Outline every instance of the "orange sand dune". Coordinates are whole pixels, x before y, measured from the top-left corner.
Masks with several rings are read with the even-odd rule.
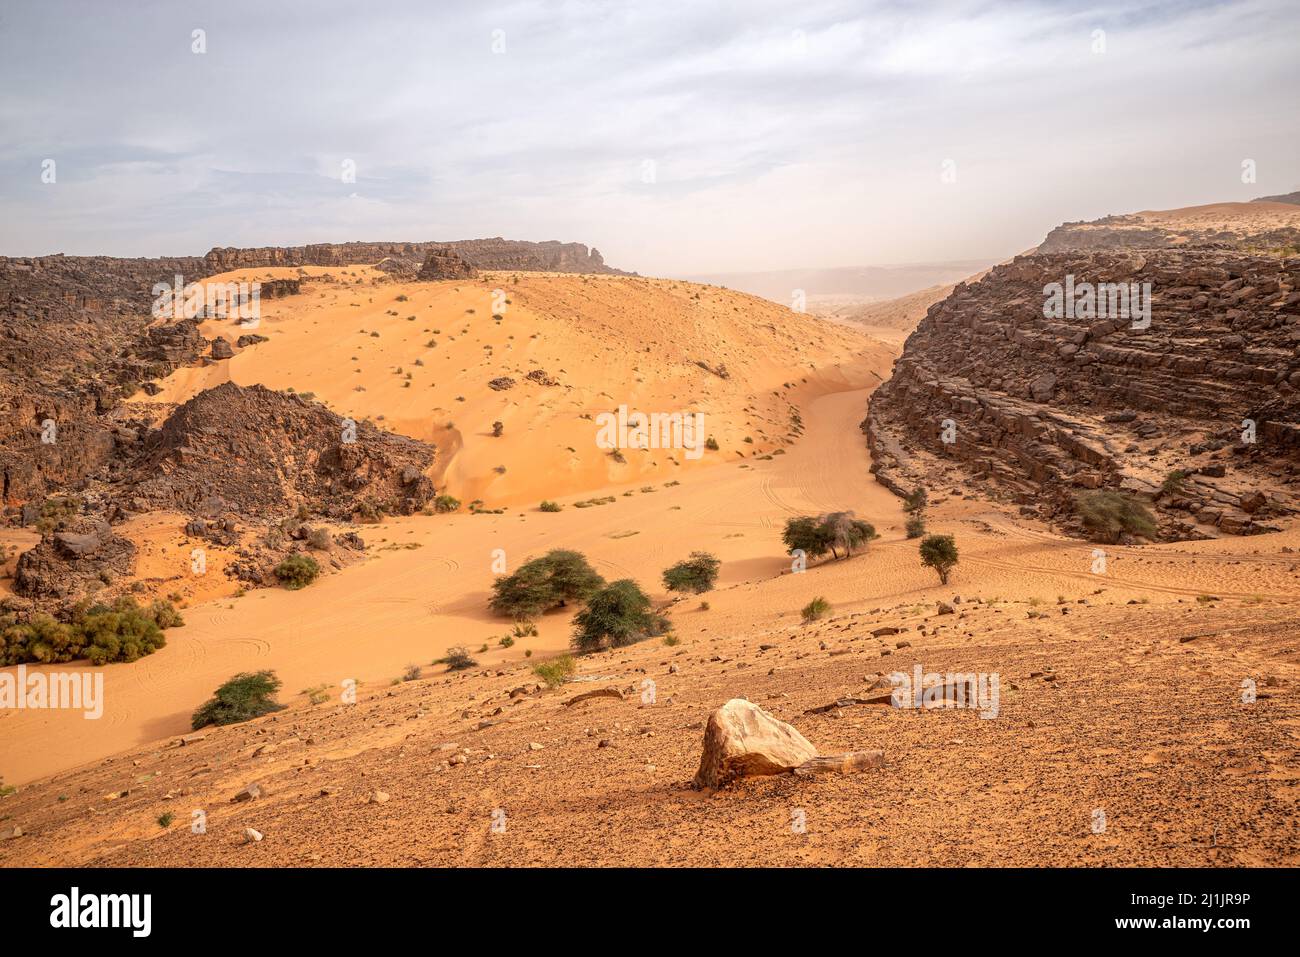
[[[231,360],[175,371],[152,401],[141,393],[136,402],[179,403],[225,380],[311,393],[333,410],[439,445],[434,477],[453,495],[493,506],[535,504],[543,498],[618,485],[675,479],[699,467],[769,452],[790,440],[793,386],[816,379],[822,392],[846,381],[836,366],[865,355],[884,372],[889,353],[851,333],[756,297],[684,282],[626,277],[491,273],[479,280],[408,283],[381,282],[371,267],[350,267],[304,285],[302,295],[265,301],[259,328],[244,330],[233,320],[209,320],[202,332],[234,341],[245,331],[267,336],[270,341],[246,347]],[[677,449],[624,450],[624,463],[596,444],[597,416],[622,406],[646,413],[699,412],[721,451],[694,460]],[[297,275],[297,269],[247,269],[212,277],[210,282],[238,282]],[[505,376],[515,385],[498,391],[488,384]],[[548,386],[526,379],[532,372],[558,382]],[[496,421],[503,423],[503,437],[491,434]],[[319,277],[328,271],[318,266],[304,272]]]

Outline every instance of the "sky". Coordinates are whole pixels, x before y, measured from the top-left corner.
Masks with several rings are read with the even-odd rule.
[[[1300,3],[1290,0],[1230,2],[844,2],[840,0],[677,2],[383,0],[375,3],[8,0],[0,8],[0,254],[200,255],[213,246],[293,245],[356,240],[553,239],[596,246],[612,266],[662,276],[998,258],[1026,250],[1056,224],[1123,212],[1242,200],[1300,189]],[[1257,181],[1241,181],[1249,159]]]

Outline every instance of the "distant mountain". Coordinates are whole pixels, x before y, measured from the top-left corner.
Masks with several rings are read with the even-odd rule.
[[[1272,196],[1259,197],[1251,202],[1273,202],[1286,203],[1300,205],[1300,191],[1296,191],[1290,193]]]
[[[809,303],[828,300],[874,301],[907,295],[930,287],[955,283],[987,268],[1000,260],[991,259],[882,266],[866,266],[822,269],[812,268],[759,272],[716,273],[680,277],[690,281],[722,286],[762,297],[789,306],[799,289]]]

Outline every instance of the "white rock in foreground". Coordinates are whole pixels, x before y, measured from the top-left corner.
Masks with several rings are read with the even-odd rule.
[[[818,756],[818,750],[793,727],[777,719],[750,702],[742,699],[732,699],[712,713],[707,722],[700,765],[694,780],[696,787],[720,787],[738,778],[786,773]]]

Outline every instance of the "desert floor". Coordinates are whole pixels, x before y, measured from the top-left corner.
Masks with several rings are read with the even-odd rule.
[[[0,774],[18,791],[0,800],[0,853],[0,864],[702,864],[1294,864],[1300,861],[1297,666],[1300,662],[1300,529],[1250,538],[1108,549],[1105,573],[1094,572],[1093,545],[1059,537],[1001,507],[964,498],[956,472],[931,486],[930,531],[955,534],[962,560],[947,587],[919,562],[898,500],[874,481],[858,422],[899,346],[731,293],[667,281],[572,277],[489,277],[485,283],[413,284],[404,303],[362,270],[267,307],[263,342],[226,363],[175,373],[155,401],[181,401],[222,377],[312,392],[342,414],[370,417],[439,445],[438,483],[505,513],[407,516],[362,529],[370,554],[297,593],[265,588],[238,597],[220,575],[198,584],[166,570],[188,554],[179,516],[148,516],[134,531],[159,592],[184,589],[186,624],[152,657],[104,669],[106,713],[96,722],[66,711],[0,714]],[[557,690],[538,690],[531,666],[566,649],[570,615],[545,615],[538,636],[499,646],[510,625],[485,608],[500,548],[509,569],[552,547],[579,548],[607,578],[633,577],[666,604],[658,573],[696,548],[723,559],[718,590],[668,605],[679,644],[656,640],[579,659],[579,679]],[[690,789],[707,714],[731,697],[746,697],[797,727],[825,753],[883,747],[888,765],[849,776],[758,779],[712,795]],[[622,403],[651,410],[705,404],[723,453],[692,463],[666,453],[631,453],[625,466],[592,451],[590,414]],[[927,671],[998,673],[1003,685],[998,716],[860,705],[806,713],[919,664]],[[191,711],[233,672],[272,667],[284,681],[285,712],[181,742]],[[858,555],[792,573],[779,536],[788,516],[851,508],[882,535]],[[430,663],[452,645],[487,646],[476,669],[451,675]],[[491,391],[488,378],[543,367],[561,386]],[[498,324],[482,301],[498,284],[510,287],[511,308]],[[816,595],[833,603],[830,617],[803,625],[798,610]],[[623,694],[566,705],[580,692],[608,686]],[[339,703],[344,679],[360,682],[357,705]],[[313,706],[299,690],[323,685],[329,700]],[[235,792],[256,781],[261,798],[232,803]],[[419,681],[395,682],[409,663],[423,665]],[[696,358],[728,367],[725,378],[695,366]],[[195,809],[207,813],[206,834],[189,829]],[[565,505],[557,514],[536,510],[543,497]]]

